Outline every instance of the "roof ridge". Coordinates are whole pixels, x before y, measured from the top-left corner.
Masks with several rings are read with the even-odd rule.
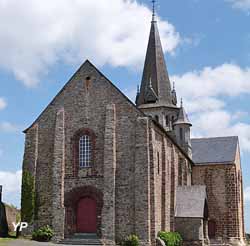
[[[225,136],[211,137],[205,137],[195,138],[191,138],[191,140],[200,140],[211,139],[215,139],[230,138],[239,138],[239,136],[235,135],[231,136]]]

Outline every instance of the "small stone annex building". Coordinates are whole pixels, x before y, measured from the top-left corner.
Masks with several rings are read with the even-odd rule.
[[[140,90],[138,92],[135,105],[88,60],[84,63],[33,124],[24,131],[26,136],[23,166],[22,205],[22,219],[31,221],[34,229],[49,224],[55,232],[54,240],[58,241],[84,233],[95,233],[103,244],[114,245],[130,234],[138,234],[142,245],[155,245],[157,234],[160,230],[180,232],[185,241],[185,245],[207,245],[216,242],[226,242],[230,245],[244,245],[244,218],[241,165],[238,137],[190,139],[191,124],[185,112],[183,103],[178,107],[176,91],[170,83],[156,21],[153,17]],[[31,207],[27,214],[26,205]],[[32,191],[28,196],[25,191]]]

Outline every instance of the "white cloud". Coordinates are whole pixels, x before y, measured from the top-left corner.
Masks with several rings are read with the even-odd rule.
[[[250,93],[250,68],[246,68],[244,69],[234,64],[226,63],[214,68],[210,67],[206,67],[200,71],[195,71],[189,72],[181,76],[173,76],[172,80],[176,82],[177,89],[180,94],[185,94],[186,96],[197,97],[211,97],[227,95],[228,96],[237,96],[243,93]]]
[[[235,123],[233,121],[233,117],[231,113],[225,110],[219,111],[214,111],[197,114],[192,115],[193,130],[194,136],[216,137],[219,136],[239,136],[241,148],[241,150],[250,152],[250,124],[245,123],[241,122]]]
[[[22,171],[20,170],[15,172],[10,172],[0,171],[0,184],[3,185],[3,201],[8,203],[17,205],[19,206],[20,195],[21,191],[21,183]]]
[[[230,99],[230,98],[239,97],[243,94],[250,94],[250,68],[242,68],[236,65],[226,63],[214,68],[206,67],[200,71],[194,71],[179,75],[172,76],[171,79],[176,82],[177,91],[178,95],[184,97],[184,104],[187,111],[190,115],[191,120],[193,124],[193,136],[204,136],[208,137],[237,135],[240,137],[241,147],[243,151],[250,151],[250,123],[241,120],[249,113],[240,111],[234,112],[227,107],[225,98]]]
[[[6,133],[14,132],[18,131],[19,128],[13,124],[9,122],[1,122],[0,125],[0,131],[3,132],[8,132]]]
[[[250,0],[226,0],[226,1],[231,3],[233,7],[239,9],[243,10],[248,11],[250,10]]]
[[[244,196],[245,200],[246,201],[250,202],[250,187],[247,187],[244,192]]]
[[[135,67],[142,64],[145,54],[146,46],[149,33],[149,27],[151,16],[151,11],[145,6],[136,2],[135,0],[111,0],[107,2],[106,0],[93,0],[89,1],[75,0],[56,0],[52,1],[48,0],[25,0],[21,1],[17,0],[0,0],[0,50],[1,56],[5,58],[0,60],[0,68],[4,69],[11,72],[27,86],[33,86],[38,83],[42,75],[46,74],[51,66],[59,62],[68,62],[77,64],[88,58],[98,65],[108,64],[114,66]],[[159,24],[164,50],[172,53],[180,42],[180,36],[176,31],[173,25],[165,21],[160,20]]]
[[[5,107],[6,109],[7,103],[5,99],[0,97],[0,110],[3,110]]]

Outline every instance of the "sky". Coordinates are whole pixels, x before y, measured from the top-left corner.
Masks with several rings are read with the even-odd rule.
[[[20,207],[21,170],[24,147],[24,135],[22,131],[30,125],[69,79],[79,66],[87,59],[93,63],[117,86],[133,101],[135,97],[136,87],[140,83],[151,21],[151,4],[149,0],[42,0],[0,0],[0,169],[0,184],[4,185],[3,200]],[[156,6],[158,24],[171,82],[175,82],[178,98],[183,98],[185,108],[193,125],[192,136],[197,137],[239,135],[244,181],[245,209],[246,230],[250,233],[250,170],[248,166],[250,158],[250,41],[250,0],[215,0],[211,1],[195,0],[158,0]]]

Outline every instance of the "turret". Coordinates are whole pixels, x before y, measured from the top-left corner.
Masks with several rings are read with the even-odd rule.
[[[183,106],[183,102],[181,99],[181,105],[178,116],[177,120],[173,123],[174,130],[177,142],[189,156],[191,159],[192,157],[192,148],[191,143],[190,130],[192,125],[190,122]]]

